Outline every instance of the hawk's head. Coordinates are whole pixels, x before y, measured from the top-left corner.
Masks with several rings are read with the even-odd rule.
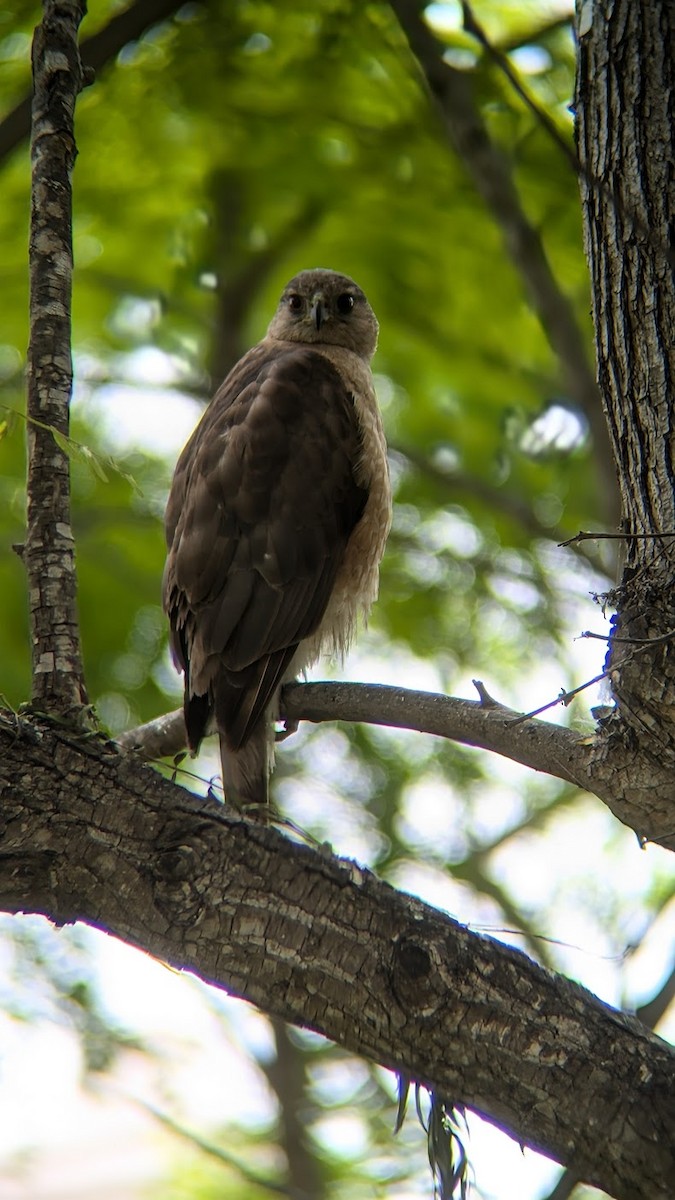
[[[377,344],[378,322],[364,294],[351,278],[326,269],[314,269],[301,272],[288,283],[283,292],[275,315],[268,329],[268,336],[276,340],[346,347],[370,362]]]

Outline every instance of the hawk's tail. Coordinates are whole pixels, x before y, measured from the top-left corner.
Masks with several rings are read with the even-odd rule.
[[[223,732],[219,733],[223,783],[226,802],[240,808],[256,805],[264,806],[268,805],[269,777],[273,762],[273,728],[269,721],[263,720],[256,725],[243,746],[235,750],[231,749]]]

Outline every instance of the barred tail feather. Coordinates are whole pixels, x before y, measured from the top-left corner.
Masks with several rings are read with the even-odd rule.
[[[258,723],[243,746],[235,750],[231,749],[224,733],[219,733],[223,783],[226,802],[238,807],[257,805],[264,806],[268,804],[269,794],[269,777],[273,762],[273,730],[269,721],[263,720]]]

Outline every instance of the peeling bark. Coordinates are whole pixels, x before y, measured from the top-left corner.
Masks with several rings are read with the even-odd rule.
[[[137,761],[94,739],[78,738],[45,722],[16,720],[9,715],[0,722],[0,836],[0,906],[10,911],[42,912],[60,924],[81,919],[255,1003],[269,1014],[320,1032],[351,1051],[410,1075],[455,1103],[463,1102],[520,1140],[574,1166],[580,1176],[621,1200],[667,1200],[675,1170],[675,1054],[636,1020],[609,1008],[586,990],[538,966],[520,952],[472,932],[416,899],[400,893],[353,863],[293,842],[271,827],[252,823],[211,801],[194,798]]]

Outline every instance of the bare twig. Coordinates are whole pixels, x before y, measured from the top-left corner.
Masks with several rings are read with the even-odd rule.
[[[30,245],[30,342],[28,354],[28,529],[23,559],[28,577],[33,659],[33,702],[39,708],[64,712],[86,703],[77,613],[74,544],[70,520],[69,457],[48,427],[67,438],[72,385],[71,332],[72,253],[72,194],[70,178],[76,155],[73,127],[75,102],[82,85],[82,71],[77,42],[78,27],[85,13],[85,3],[45,0],[43,22],[36,28],[33,44],[34,90],[31,145],[32,179]]]
[[[642,533],[635,533],[623,532],[619,533],[601,532],[589,532],[579,531],[577,534],[564,541],[557,543],[559,547],[563,548],[572,546],[579,542],[590,540],[618,540],[625,541],[652,540],[667,537],[675,537],[675,531],[669,531]]]
[[[557,126],[546,111],[539,105],[522,83],[517,73],[513,68],[502,48],[495,45],[490,41],[467,0],[462,0],[463,20],[466,31],[476,39],[506,77],[510,85],[562,153],[575,175],[579,172],[578,161],[574,148],[565,139]]]
[[[593,639],[615,644],[619,643],[643,647],[654,647],[672,641],[675,637],[675,630],[671,630],[664,634],[653,638],[623,637],[613,633],[607,634],[601,634],[588,630],[582,632],[578,637],[586,639]]]
[[[675,637],[675,630],[671,630],[663,635],[653,638],[642,639],[630,638],[607,638],[587,632],[581,635],[585,637],[597,637],[601,640],[608,640],[626,642],[633,645],[637,648],[618,662],[612,663],[606,670],[573,689],[569,690],[561,690],[557,697],[536,709],[516,716],[513,721],[512,725],[519,725],[560,704],[567,706],[576,695],[616,673],[620,671],[639,655],[652,648],[672,642]]]

